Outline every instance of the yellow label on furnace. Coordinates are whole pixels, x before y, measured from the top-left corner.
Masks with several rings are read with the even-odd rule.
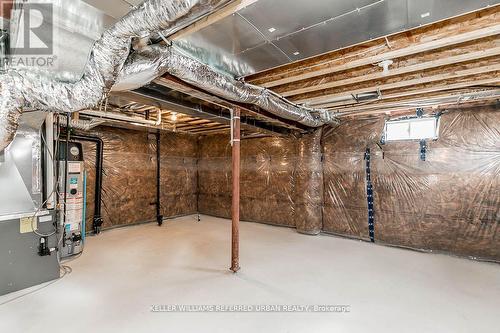
[[[33,228],[34,229],[37,230],[37,223],[38,219],[39,218],[30,216],[30,217],[21,218],[20,221],[20,232],[21,234],[34,232]]]

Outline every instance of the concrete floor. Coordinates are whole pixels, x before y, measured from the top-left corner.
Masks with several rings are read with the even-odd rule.
[[[70,263],[73,272],[57,282],[26,296],[0,306],[0,332],[112,332],[279,332],[499,332],[500,286],[500,266],[437,255],[424,254],[325,236],[314,237],[297,234],[294,230],[244,222],[241,227],[242,246],[241,255],[242,271],[236,275],[228,272],[230,248],[230,221],[203,216],[199,224],[192,216],[166,222],[162,229],[152,224],[108,231],[97,237],[89,238],[84,256]],[[350,313],[152,313],[152,304],[245,304],[296,305],[339,304],[350,305]],[[0,298],[0,304],[27,292],[26,290]]]

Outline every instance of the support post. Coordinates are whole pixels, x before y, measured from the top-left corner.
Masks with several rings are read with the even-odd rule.
[[[240,156],[241,136],[240,129],[241,125],[240,120],[240,111],[237,107],[232,113],[231,129],[232,159],[232,253],[231,266],[230,270],[235,273],[240,270],[239,259],[239,233],[240,211]]]

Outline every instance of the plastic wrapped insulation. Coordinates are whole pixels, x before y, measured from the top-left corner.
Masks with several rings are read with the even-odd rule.
[[[279,225],[290,227],[295,227],[295,188],[294,173],[297,162],[297,139],[293,137],[267,137],[263,138],[244,139],[241,143],[241,190],[240,199],[242,220]],[[231,148],[229,135],[212,135],[201,137],[199,141],[199,152],[198,169],[199,181],[198,190],[199,194],[198,207],[200,213],[227,218],[231,217],[232,174],[231,169]]]
[[[291,227],[296,227],[299,232],[314,235],[320,233],[322,229],[323,176],[321,153],[321,136],[322,130],[318,128],[315,132],[298,137],[290,137],[282,138],[274,137],[254,138],[242,140],[241,147],[241,216],[242,220]],[[199,211],[205,214],[228,218],[231,216],[231,148],[229,135],[212,135],[200,138],[198,167],[199,183]]]
[[[310,127],[320,127],[324,125],[337,123],[337,119],[327,110],[313,109],[297,105],[267,89],[239,81],[225,74],[221,73],[202,63],[184,54],[174,47],[156,45],[137,50],[128,60],[125,67],[120,76],[114,90],[126,90],[139,87],[166,73],[170,74],[190,84],[220,97],[236,102],[255,105],[281,118],[295,121]]]
[[[18,71],[10,70],[0,76],[0,151],[4,149],[12,140],[15,133],[20,112],[25,108],[29,108],[47,111],[72,112],[94,107],[112,88],[130,53],[132,39],[144,37],[160,31],[171,31],[191,23],[194,19],[206,14],[221,6],[230,2],[229,0],[186,0],[178,1],[146,0],[105,32],[95,43],[81,78],[75,82],[63,82],[46,75],[32,71]]]
[[[297,158],[294,175],[295,181],[295,211],[294,218],[296,222],[297,231],[304,234],[315,235],[319,234],[322,230],[323,189],[324,187],[323,178],[322,149],[321,145],[322,129],[319,129],[310,134],[305,134],[298,139]]]
[[[380,143],[385,118],[360,118],[343,121],[338,127],[324,127],[322,135],[318,132],[298,137],[276,138],[257,138],[242,140],[241,171],[241,215],[243,220],[294,227],[301,233],[316,234],[320,231],[357,239],[369,240],[365,150],[371,148],[371,173],[373,185],[375,209],[375,242],[430,252],[439,252],[500,262],[500,153],[500,111],[495,106],[463,108],[446,112],[440,118],[439,140],[427,142],[428,148],[426,162],[420,159],[419,141]],[[213,135],[200,138],[199,144],[199,209],[201,213],[229,218],[231,214],[231,148],[228,135]]]
[[[440,119],[439,138],[435,141],[427,141],[427,156],[425,161],[421,161],[419,141],[395,141],[378,146],[384,126],[384,118],[345,120],[338,128],[326,130],[323,138],[325,191],[324,196],[323,231],[368,240],[368,218],[364,155],[366,148],[371,148],[371,172],[374,195],[375,223],[375,242],[405,247],[425,251],[435,251],[476,258],[500,261],[500,165],[500,113],[497,106],[452,110],[444,113]]]
[[[156,221],[156,179],[157,173],[156,134],[150,134],[146,131],[114,128],[105,126],[101,126],[88,132],[76,132],[80,135],[98,137],[103,140],[104,153],[103,166],[102,201],[102,215],[104,222],[103,229],[152,221]],[[197,213],[197,136],[175,133],[161,132],[161,213],[166,218],[193,214]],[[88,175],[87,184],[87,231],[92,230],[92,219],[94,215],[94,207],[96,172],[96,144],[82,140],[85,165],[85,169]]]

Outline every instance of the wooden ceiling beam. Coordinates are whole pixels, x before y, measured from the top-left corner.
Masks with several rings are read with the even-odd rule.
[[[208,93],[181,80],[169,74],[155,80],[156,83],[163,86],[180,92],[210,103],[217,105],[226,109],[232,109],[239,107],[246,114],[256,118],[257,119],[262,122],[267,122],[277,127],[288,128],[286,129],[304,132],[310,129],[297,122],[281,118],[257,107],[250,105],[230,101]]]
[[[208,120],[198,120],[194,119],[192,120],[182,122],[185,124],[192,125],[199,125],[203,124],[214,123]]]
[[[369,57],[367,57],[340,65],[321,70],[307,72],[296,76],[292,76],[285,79],[268,82],[261,85],[265,87],[273,87],[279,85],[288,83],[292,81],[302,80],[334,73],[353,69],[359,67],[378,63],[384,60],[391,60],[437,49],[451,46],[475,40],[500,34],[500,24],[494,26],[449,37],[420,44],[409,46],[405,48],[384,53]]]
[[[199,128],[191,130],[190,132],[195,133],[211,131],[219,130],[217,131],[224,130],[230,130],[230,127],[228,126],[224,126],[219,124],[218,126],[208,127]]]
[[[197,125],[180,127],[176,127],[177,129],[185,131],[192,131],[202,129],[213,129],[214,127],[218,127],[222,125],[220,124],[215,124],[217,125],[211,124],[210,123],[211,127],[206,124],[202,125]]]
[[[401,106],[397,107],[382,109],[368,110],[357,112],[353,112],[349,114],[339,115],[340,118],[355,117],[371,115],[381,115],[379,114],[393,115],[396,113],[407,113],[411,111],[415,111],[416,107],[408,106]],[[447,106],[461,106],[474,103],[490,101],[492,97],[478,97],[478,98],[466,101],[460,102],[456,100],[452,101],[441,102],[433,106],[424,106],[423,109],[432,108],[437,110]]]

